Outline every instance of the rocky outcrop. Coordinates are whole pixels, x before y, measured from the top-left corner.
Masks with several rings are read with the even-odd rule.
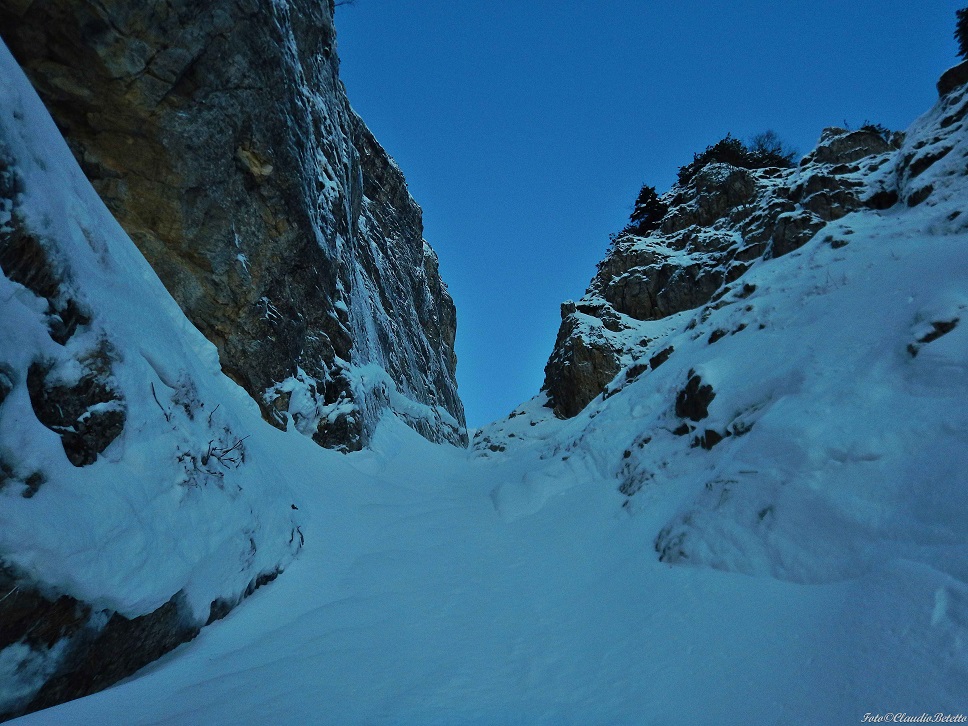
[[[798,249],[831,223],[858,209],[887,209],[901,200],[893,163],[904,140],[902,134],[893,134],[875,126],[853,131],[837,128],[825,129],[817,147],[795,168],[745,169],[722,163],[709,163],[660,198],[657,207],[667,210],[650,231],[640,235],[633,226],[618,235],[582,300],[565,308],[557,341],[544,374],[548,403],[560,417],[573,417],[602,392],[619,371],[639,358],[650,340],[631,341],[624,331],[638,321],[658,320],[718,301],[731,292],[743,295],[740,279],[757,260],[783,256]],[[934,158],[921,153],[922,164]],[[906,168],[920,164],[912,157]]]
[[[831,128],[797,168],[750,170],[718,165],[695,170],[707,181],[675,187],[649,209],[667,208],[655,228],[621,233],[582,300],[564,305],[561,332],[547,369],[547,390],[475,434],[476,456],[505,461],[530,475],[516,496],[526,517],[561,492],[558,482],[610,482],[617,491],[612,504],[648,538],[640,543],[668,566],[706,567],[801,583],[823,583],[860,577],[876,583],[889,571],[906,583],[912,562],[961,588],[966,578],[960,554],[968,537],[966,410],[968,390],[968,298],[968,83],[947,92],[901,136],[873,127],[852,131]],[[491,494],[498,512],[515,511],[504,483]],[[547,513],[563,517],[561,499]]]
[[[555,380],[557,395],[555,401],[556,410],[566,417],[572,417],[581,411],[615,376],[621,368],[618,352],[610,343],[603,331],[605,323],[591,311],[578,312],[574,303],[564,303],[562,307],[562,323],[556,342],[554,351],[545,369],[546,380]],[[589,398],[588,394],[593,391],[597,392]]]
[[[218,347],[222,368],[258,402],[266,419],[278,427],[293,425],[325,446],[351,451],[364,445],[384,407],[390,406],[423,435],[438,441],[465,442],[464,419],[455,381],[455,310],[430,248],[422,239],[421,211],[408,192],[403,175],[349,105],[338,74],[332,1],[219,0],[201,4],[184,0],[161,3],[83,0],[4,0],[0,2],[0,33],[35,85],[96,189],[194,324]]]
[[[0,709],[0,720],[51,706],[101,690],[134,672],[183,643],[195,637],[199,629],[176,597],[152,613],[132,619],[116,614],[110,615],[107,624],[101,624],[104,614],[95,614],[89,606],[65,595],[51,599],[35,588],[27,586],[0,569],[0,621],[4,626],[0,649],[22,649],[20,679],[28,682],[30,676],[47,682],[33,695],[26,689],[25,697],[20,702],[6,703]]]
[[[937,84],[937,89],[940,97],[943,97],[962,87],[968,83],[968,60],[949,69],[942,75]]]
[[[833,127],[824,130],[817,147],[801,160],[801,166],[808,166],[813,163],[834,165],[851,164],[871,156],[885,153],[897,148],[902,137],[897,137],[893,134],[886,134],[873,127],[868,126],[855,131]]]

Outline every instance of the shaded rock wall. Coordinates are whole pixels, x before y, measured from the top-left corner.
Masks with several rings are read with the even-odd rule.
[[[403,400],[404,418],[429,439],[459,443],[466,439],[462,407],[456,391],[454,343],[456,320],[453,303],[439,276],[433,252],[422,239],[421,210],[409,195],[402,173],[350,107],[338,75],[332,3],[318,0],[218,0],[206,3],[177,0],[156,3],[84,0],[0,1],[0,34],[34,83],[92,183],[194,324],[218,347],[222,368],[258,402],[265,418],[280,428],[292,424],[324,445],[349,451],[364,445],[383,406]],[[382,368],[395,395],[374,397],[372,379],[359,373],[368,364]]]

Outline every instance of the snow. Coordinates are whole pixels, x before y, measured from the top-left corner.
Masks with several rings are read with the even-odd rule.
[[[196,639],[119,687],[21,719],[15,723],[237,724],[668,723],[784,723],[808,713],[816,723],[848,723],[873,710],[956,710],[964,704],[964,609],[968,591],[962,583],[923,564],[899,559],[842,582],[813,585],[659,563],[648,545],[665,508],[630,517],[611,479],[584,465],[549,464],[550,472],[573,475],[566,490],[547,477],[551,491],[541,507],[509,522],[496,511],[490,495],[495,482],[519,482],[534,471],[534,462],[469,460],[463,451],[428,443],[395,421],[385,419],[372,450],[339,458],[292,434],[271,433],[275,445],[294,470],[307,545],[297,562],[279,579]]]
[[[70,592],[132,612],[144,611],[184,587],[200,602],[241,582],[222,565],[238,556],[238,533],[256,527],[275,563],[289,563],[277,540],[298,521],[306,545],[280,578],[188,643],[115,688],[17,720],[17,724],[692,724],[857,723],[870,713],[964,713],[968,695],[968,227],[954,214],[968,197],[964,168],[968,145],[958,124],[940,127],[941,107],[918,121],[898,159],[922,136],[945,133],[954,149],[917,179],[940,190],[918,206],[849,214],[794,253],[758,264],[741,280],[756,291],[726,295],[724,304],[650,323],[628,320],[626,351],[647,337],[637,361],[674,345],[669,361],[636,377],[625,372],[574,420],[556,420],[539,396],[479,433],[477,447],[467,451],[425,440],[385,410],[369,449],[344,456],[321,449],[296,431],[280,432],[261,422],[219,373],[209,345],[185,322],[144,264],[67,167],[48,169],[50,187],[74,189],[97,239],[108,241],[97,265],[123,254],[125,273],[104,284],[121,304],[97,296],[102,273],[92,261],[82,271],[107,331],[121,330],[142,346],[142,355],[125,355],[124,390],[150,379],[177,393],[186,370],[206,403],[223,402],[230,430],[249,433],[239,490],[172,482],[171,447],[191,445],[206,417],[168,422],[150,398],[127,397],[128,417],[140,428],[95,465],[77,471],[56,460],[57,438],[33,420],[24,389],[16,388],[1,409],[0,440],[40,458],[52,477],[31,500],[2,494],[0,552],[19,546],[18,562]],[[29,294],[0,278],[3,334],[19,346],[51,346]],[[694,432],[676,436],[675,397],[696,373],[717,393]],[[151,338],[125,280],[138,276],[139,300],[159,301]],[[357,384],[396,395],[381,366],[358,367]],[[691,444],[708,429],[733,434],[708,450]],[[26,133],[45,124],[12,124],[4,102],[1,129]],[[966,320],[931,341],[934,321]],[[417,418],[433,414],[399,400],[392,407]],[[836,250],[823,240],[835,231],[850,243]],[[910,183],[887,166],[876,177]],[[70,260],[77,270],[93,253]],[[13,657],[2,652],[0,674]]]

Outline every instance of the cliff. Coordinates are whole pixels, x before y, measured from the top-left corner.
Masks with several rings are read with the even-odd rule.
[[[968,89],[965,63],[944,75],[938,104],[901,135],[876,128],[825,130],[818,145],[793,168],[746,168],[711,161],[658,199],[656,218],[619,233],[582,300],[562,305],[562,327],[548,365],[544,392],[475,436],[476,456],[503,461],[530,457],[550,482],[604,478],[623,496],[622,509],[644,525],[658,560],[804,583],[824,583],[868,575],[897,558],[917,562],[964,587],[965,485],[967,310]],[[493,494],[498,510],[513,520],[543,507],[562,485],[499,486]]]
[[[664,212],[645,233],[637,233],[634,224],[618,235],[581,301],[562,305],[562,321],[555,347],[545,371],[549,404],[561,416],[573,417],[601,392],[630,360],[664,355],[647,339],[633,340],[628,331],[634,330],[637,322],[659,320],[713,303],[733,294],[747,295],[744,276],[757,262],[773,259],[797,250],[834,222],[855,211],[889,209],[899,202],[893,159],[903,136],[868,127],[855,131],[833,128],[825,130],[817,148],[804,158],[797,168],[744,168],[714,161],[697,168],[692,177],[663,195],[658,208]],[[924,201],[911,191],[911,206]]]
[[[389,408],[431,441],[466,442],[465,425],[455,377],[456,309],[438,273],[436,255],[422,238],[421,210],[409,195],[402,173],[351,108],[339,78],[332,2],[236,0],[154,3],[38,0],[0,2],[0,33],[39,92],[94,187],[190,319],[218,348],[222,369],[257,401],[266,420],[279,428],[293,426],[324,446],[345,451],[359,449],[369,439],[383,410]]]
[[[515,720],[526,723],[775,723],[810,715],[819,723],[848,723],[882,708],[929,708],[941,720],[959,719],[968,680],[968,364],[968,90],[965,64],[944,74],[938,104],[902,134],[831,129],[797,167],[746,166],[705,158],[663,197],[642,196],[645,215],[620,234],[582,301],[568,304],[543,393],[480,432],[471,451],[424,440],[412,428],[436,432],[431,405],[406,396],[380,363],[349,363],[342,374],[363,397],[336,396],[330,429],[316,424],[319,393],[303,369],[273,385],[267,408],[222,374],[216,348],[190,323],[90,185],[12,57],[0,47],[0,712],[8,716],[100,691],[25,718],[23,723],[450,723]],[[360,182],[358,226],[409,237],[401,219],[370,204],[398,173],[364,134],[352,148],[386,160]],[[388,402],[398,416],[384,416],[369,450],[344,456],[261,420],[276,411],[318,438],[350,444]],[[383,292],[392,262],[377,247],[347,270],[357,287],[334,317],[351,333],[356,294],[381,272]],[[279,579],[192,644],[114,688],[105,687],[176,647],[281,572]],[[277,167],[252,143],[232,157],[245,181],[271,180]],[[436,300],[435,259],[412,248]],[[382,318],[375,314],[366,336],[379,342]],[[410,204],[399,185],[393,210]],[[385,294],[385,311],[405,298]]]

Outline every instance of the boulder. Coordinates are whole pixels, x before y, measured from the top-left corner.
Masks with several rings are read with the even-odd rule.
[[[968,83],[968,60],[950,68],[944,72],[937,83],[937,89],[939,97],[943,97],[955,91]]]

